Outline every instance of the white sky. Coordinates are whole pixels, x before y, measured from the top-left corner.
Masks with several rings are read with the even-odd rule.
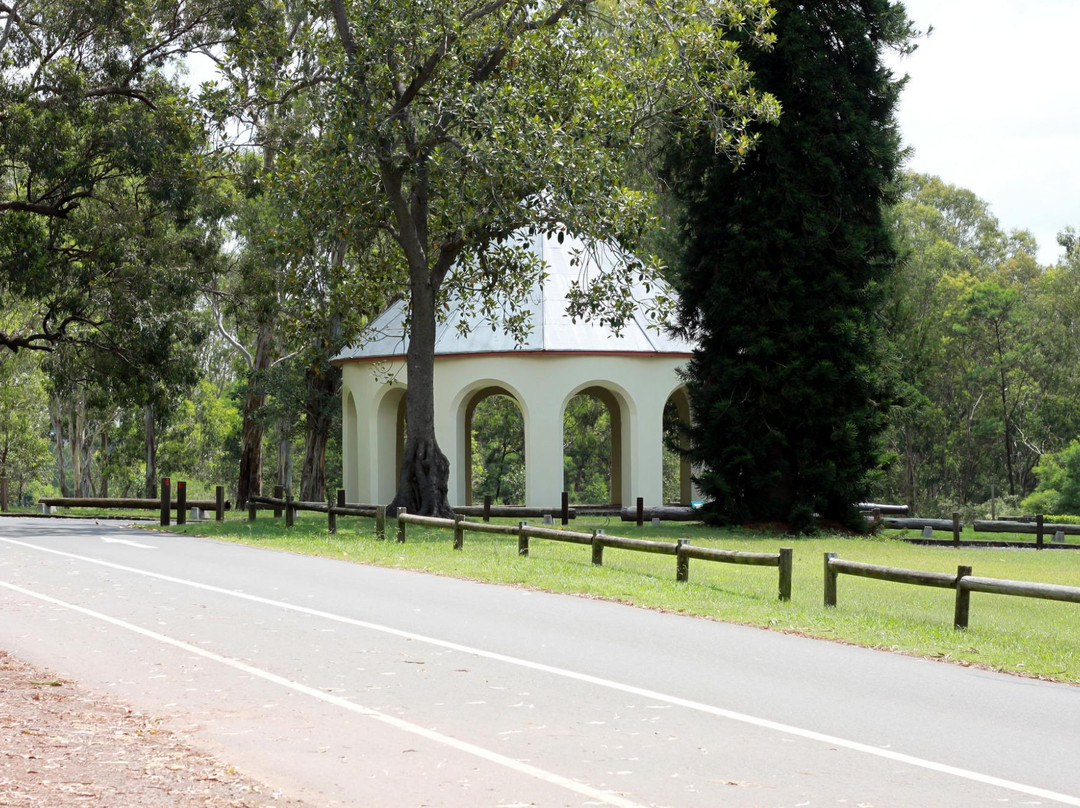
[[[1062,253],[1055,235],[1068,224],[1080,229],[1080,0],[903,0],[909,15],[920,29],[934,28],[913,55],[895,63],[897,73],[911,76],[901,99],[899,117],[905,143],[914,150],[906,166],[913,171],[937,175],[950,184],[969,189],[989,204],[1004,230],[1026,229],[1037,237],[1041,262],[1054,263]]]

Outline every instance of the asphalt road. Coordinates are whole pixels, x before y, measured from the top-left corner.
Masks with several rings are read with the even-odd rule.
[[[0,518],[0,647],[168,720],[229,762],[269,784],[321,806],[812,806],[933,806],[1080,805],[1080,689],[836,644],[595,601],[318,559],[194,538],[130,530],[112,523]]]

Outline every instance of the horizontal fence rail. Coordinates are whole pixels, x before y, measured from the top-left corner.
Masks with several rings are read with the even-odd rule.
[[[405,542],[408,524],[454,530],[454,549],[463,549],[465,532],[470,531],[517,536],[519,556],[528,557],[530,548],[530,539],[536,538],[590,546],[592,554],[592,564],[602,566],[604,549],[609,548],[665,555],[676,556],[676,580],[684,582],[689,580],[689,561],[693,558],[705,561],[778,567],[778,598],[784,601],[790,600],[793,562],[792,548],[782,548],[776,553],[747,553],[692,546],[683,539],[675,543],[613,536],[598,530],[588,533],[532,526],[520,521],[518,526],[467,521],[460,514],[453,519],[413,515],[400,508],[396,514],[398,542]]]
[[[162,478],[160,486],[161,493],[160,498],[67,497],[42,497],[37,502],[46,507],[87,508],[109,510],[145,510],[158,511],[160,515],[160,523],[164,526],[170,524],[172,514],[174,510],[177,524],[185,524],[188,510],[196,508],[201,511],[214,512],[216,521],[223,521],[225,512],[232,504],[224,499],[224,486],[215,486],[215,499],[199,499],[189,500],[186,496],[186,481],[177,481],[176,486],[176,499],[172,499],[172,485],[169,478]]]
[[[1060,585],[973,576],[971,566],[958,566],[956,574],[915,570],[875,565],[839,559],[835,553],[824,553],[824,602],[826,607],[835,607],[837,603],[837,579],[840,573],[906,584],[955,590],[954,628],[968,629],[971,591],[1068,602],[1080,604],[1080,588]]]

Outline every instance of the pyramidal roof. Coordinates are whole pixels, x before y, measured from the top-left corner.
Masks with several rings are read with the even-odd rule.
[[[611,268],[617,259],[613,251],[606,248],[587,250],[583,242],[571,236],[523,235],[515,237],[543,261],[547,278],[529,291],[524,307],[531,315],[531,331],[521,342],[496,325],[495,330],[481,315],[467,313],[459,301],[451,302],[449,312],[437,325],[435,355],[440,356],[454,355],[547,352],[594,354],[626,353],[633,354],[689,354],[694,346],[690,343],[652,326],[645,312],[649,303],[657,294],[674,295],[673,291],[663,282],[652,282],[650,293],[640,284],[626,291],[638,304],[631,318],[617,334],[611,327],[597,322],[573,321],[567,313],[567,296],[573,282]],[[376,318],[364,333],[360,341],[335,357],[335,361],[388,359],[402,357],[407,353],[406,303],[398,301]],[[463,319],[468,320],[464,335],[460,326]]]

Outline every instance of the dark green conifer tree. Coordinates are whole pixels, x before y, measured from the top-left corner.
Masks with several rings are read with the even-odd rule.
[[[690,444],[711,519],[720,522],[780,521],[799,533],[811,528],[814,514],[851,525],[859,525],[853,506],[866,496],[883,459],[880,441],[889,401],[887,378],[879,354],[879,320],[882,284],[897,258],[882,207],[894,198],[902,150],[893,114],[902,84],[882,61],[886,48],[907,49],[914,33],[901,4],[890,0],[775,0],[775,48],[749,56],[757,87],[776,96],[783,105],[780,123],[763,131],[759,145],[738,168],[712,151],[707,138],[672,151],[672,185],[685,206],[685,250],[681,270],[682,326],[700,342],[687,371],[694,421]]]

